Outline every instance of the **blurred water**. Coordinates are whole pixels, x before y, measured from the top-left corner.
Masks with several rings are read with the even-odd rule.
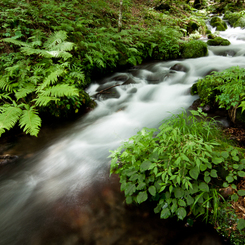
[[[2,176],[0,180],[0,245],[25,244],[51,244],[47,242],[40,242],[37,230],[46,222],[48,210],[59,200],[65,197],[65,202],[73,202],[82,190],[87,190],[97,182],[107,181],[108,177],[109,159],[107,158],[109,151],[118,147],[122,141],[133,135],[143,127],[157,127],[162,120],[170,116],[170,112],[177,113],[183,108],[188,108],[197,97],[190,95],[190,87],[197,79],[202,77],[214,70],[218,71],[233,66],[245,67],[245,30],[230,27],[224,32],[220,32],[221,36],[227,38],[231,41],[231,45],[224,47],[210,47],[209,56],[201,58],[144,64],[130,71],[114,74],[110,77],[104,78],[98,83],[94,82],[88,89],[88,93],[95,96],[98,106],[75,124],[72,128],[60,134],[59,138],[46,148],[40,150],[37,156],[20,164],[18,168],[7,176]],[[111,93],[96,94],[98,91],[118,84],[123,84],[106,91]],[[90,244],[85,242],[79,243],[74,242],[66,243],[61,242],[52,244]],[[181,69],[173,68],[177,63]],[[89,201],[93,206],[93,197]],[[108,244],[95,242],[92,244]],[[198,244],[212,244],[208,243],[195,243]],[[80,205],[83,199],[79,199]]]

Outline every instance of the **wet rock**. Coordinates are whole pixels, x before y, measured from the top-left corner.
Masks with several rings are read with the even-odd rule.
[[[14,155],[4,154],[6,155],[0,155],[0,166],[6,165],[13,162],[18,159],[18,156]]]
[[[137,92],[137,88],[133,88],[128,91],[127,92],[128,94],[132,94]]]
[[[208,50],[207,45],[206,43],[200,40],[194,40],[187,42],[183,43],[181,50],[181,57],[184,58],[194,58],[206,56],[208,54]]]
[[[204,76],[210,75],[214,72],[217,72],[219,70],[214,69],[211,69],[211,70],[205,73]]]
[[[216,37],[213,39],[211,39],[207,41],[207,44],[211,46],[226,46],[230,45],[230,41],[226,39],[220,37]]]
[[[176,64],[169,69],[172,70],[179,71],[188,72],[189,70],[189,68],[188,68],[182,64],[180,63],[178,63]]]
[[[137,83],[134,79],[130,78],[121,85],[136,84],[137,84]]]
[[[231,56],[232,57],[236,55],[236,51],[232,50],[226,50],[224,51],[218,52],[215,54],[222,56]]]
[[[216,30],[219,31],[224,31],[228,28],[227,27],[226,21],[225,23],[221,18],[217,17],[213,17],[210,22],[210,23],[212,27],[216,27]]]
[[[93,97],[99,100],[104,100],[112,98],[119,98],[120,96],[120,94],[115,87],[111,88],[108,88],[100,91],[96,94]]]
[[[127,74],[122,74],[124,75],[119,75],[112,78],[112,80],[126,82],[129,78]]]
[[[160,75],[155,74],[151,74],[147,76],[146,79],[149,84],[157,84],[161,82],[163,77],[161,76],[163,75],[158,74]]]
[[[211,108],[211,106],[209,105],[205,105],[202,109],[203,112],[210,112]]]

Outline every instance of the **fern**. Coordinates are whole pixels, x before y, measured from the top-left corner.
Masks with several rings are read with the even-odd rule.
[[[6,131],[4,130],[9,130],[14,127],[14,126],[18,120],[21,114],[22,114],[22,110],[19,108],[12,105],[6,104],[8,105],[2,106],[0,108],[1,112],[0,117],[0,136]]]
[[[67,39],[67,33],[64,31],[60,31],[53,33],[45,43],[44,43],[43,47],[47,49],[48,50],[52,50],[50,49],[56,48],[54,47],[58,44],[60,44]]]
[[[9,76],[2,76],[2,78],[0,80],[0,89],[1,89],[8,92],[12,92],[13,90],[13,88],[9,80]]]
[[[32,93],[36,91],[36,87],[34,85],[30,84],[28,84],[25,88],[19,89],[18,92],[15,93],[15,98],[16,96],[17,101],[22,98],[26,97],[28,93],[29,94]]]
[[[37,111],[32,107],[28,108],[28,106],[26,110],[23,110],[23,114],[21,116],[19,120],[19,124],[22,129],[23,127],[23,130],[24,132],[29,134],[33,136],[37,136],[38,133],[40,129],[41,123],[41,119],[38,115]]]
[[[46,106],[48,105],[50,101],[54,101],[56,102],[60,100],[61,99],[59,99],[55,97],[45,96],[40,95],[40,97],[37,97],[39,98],[32,100],[34,101],[36,106]]]
[[[52,71],[44,80],[42,84],[36,89],[39,91],[40,91],[49,86],[56,83],[57,82],[59,77],[63,74],[64,74],[65,70],[66,69],[64,69],[59,66],[54,67],[58,70],[56,70]]]
[[[43,91],[42,90],[41,96],[45,96],[43,97],[50,96],[54,97],[71,96],[79,96],[79,90],[73,86],[66,84],[61,84],[51,87],[48,88]]]

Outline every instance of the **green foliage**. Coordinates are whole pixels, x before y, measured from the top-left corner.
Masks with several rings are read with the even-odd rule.
[[[214,37],[214,38],[207,41],[207,44],[211,46],[226,46],[230,45],[230,41],[226,39],[219,37]],[[212,37],[214,36],[209,36]]]
[[[245,75],[245,69],[238,67],[232,67],[220,72],[214,72],[210,75],[207,75],[205,78],[198,80],[197,84],[194,85],[200,98],[202,105],[210,104],[212,107],[219,106],[220,108],[224,108],[230,112],[229,115],[233,122],[235,122],[236,115],[236,111],[237,107],[241,107],[243,112],[245,108],[244,94],[245,94],[244,86],[245,80],[244,81]]]
[[[11,38],[2,39],[2,41],[16,45],[20,47],[20,53],[17,53],[12,61],[7,59],[7,63],[2,63],[2,73],[0,79],[0,88],[2,92],[2,102],[0,105],[1,115],[1,127],[0,136],[5,130],[9,130],[18,122],[23,131],[32,135],[37,136],[41,125],[41,119],[38,114],[54,104],[59,107],[60,98],[76,98],[77,104],[84,100],[77,97],[85,92],[81,89],[81,85],[84,81],[84,74],[80,68],[70,64],[72,56],[71,52],[74,47],[74,43],[66,42],[67,34],[63,31],[53,33],[44,43],[38,32],[26,42]],[[3,62],[7,57],[2,57]],[[52,109],[50,114],[53,114]]]
[[[233,27],[235,27],[237,21],[243,16],[243,12],[233,12],[235,13],[228,11],[227,11],[224,16],[224,19],[227,20],[228,20],[229,24]]]
[[[198,40],[194,40],[187,42],[183,43],[181,50],[181,57],[184,58],[193,58],[205,56],[208,54],[208,50],[207,45],[205,42]]]
[[[195,216],[203,215],[206,220],[211,219],[217,219],[219,202],[223,199],[218,191],[220,187],[232,185],[236,193],[236,184],[239,177],[245,176],[245,160],[243,156],[237,149],[219,144],[216,137],[218,131],[213,120],[207,120],[204,113],[199,110],[197,111],[191,111],[192,115],[188,116],[185,112],[176,116],[172,116],[169,120],[165,120],[158,130],[144,128],[136,135],[132,137],[119,148],[111,152],[111,173],[119,174],[121,186],[121,190],[125,193],[127,203],[137,203],[139,204],[148,200],[156,203],[155,213],[160,213],[160,217],[165,219],[172,216],[176,216],[181,220],[192,213]],[[200,116],[201,120],[197,120],[196,116]],[[237,192],[236,196],[242,193]]]

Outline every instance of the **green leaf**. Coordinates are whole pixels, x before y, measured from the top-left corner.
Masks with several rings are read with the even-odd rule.
[[[199,168],[196,166],[190,170],[189,173],[192,178],[196,180],[198,178],[199,174]]]
[[[153,196],[157,195],[156,194],[156,190],[155,186],[150,186],[148,189],[149,193]]]
[[[237,229],[240,230],[244,229],[245,227],[245,220],[243,219],[239,219],[237,225]]]
[[[217,172],[217,170],[213,169],[212,169],[210,173],[210,176],[214,178],[217,178],[218,177]]]
[[[233,164],[233,168],[236,169],[240,168],[239,167],[239,165],[237,164]]]
[[[186,210],[182,207],[181,207],[179,208],[178,208],[176,212],[179,219],[183,220],[186,216],[187,214]]]
[[[205,182],[201,182],[199,185],[199,189],[202,191],[208,192],[209,191],[209,187]]]
[[[207,184],[208,183],[211,181],[211,177],[209,176],[204,176],[204,180]]]
[[[230,183],[234,181],[234,178],[233,177],[229,175],[229,176],[226,177],[227,182]]]
[[[197,192],[198,192],[198,185],[195,183],[193,183],[192,185],[192,189],[191,187],[189,191],[191,193],[189,194],[193,194]]]
[[[223,185],[223,187],[227,188],[229,185],[227,182],[224,182]]]
[[[207,169],[207,165],[202,163],[200,166],[200,170],[203,171],[205,171]]]
[[[139,183],[136,189],[139,190],[141,190],[145,188],[146,184],[147,183],[142,182],[140,183]]]
[[[237,155],[238,153],[239,152],[235,149],[231,151],[231,154],[233,157]]]
[[[161,212],[160,218],[161,216],[162,219],[166,219],[170,217],[171,213],[169,209],[170,208],[164,208]]]
[[[239,157],[238,156],[234,156],[231,158],[235,161],[239,161]]]
[[[231,201],[236,201],[234,202],[238,201],[239,198],[237,194],[232,194],[231,197]]]
[[[130,182],[128,183],[127,183],[125,191],[125,195],[128,196],[126,195],[131,195],[136,191],[136,187],[135,184],[134,184]]]
[[[126,198],[126,202],[127,204],[131,204],[133,201],[132,196],[127,196]]]
[[[222,150],[221,155],[223,158],[228,158],[229,157],[229,153],[225,151],[223,151]]]
[[[222,163],[224,159],[222,158],[220,158],[216,157],[212,159],[212,162],[217,165],[218,164]]]
[[[239,190],[237,191],[238,195],[243,196],[245,196],[245,190]]]
[[[147,170],[148,170],[152,163],[149,161],[147,160],[143,162],[140,166],[140,171],[143,172]]]
[[[178,201],[178,205],[181,206],[185,207],[186,206],[186,202],[182,199],[179,199]]]
[[[174,194],[176,198],[180,198],[184,196],[184,190],[183,189],[178,187],[179,188],[174,189]]]
[[[194,198],[192,196],[188,195],[186,198],[187,202],[188,207],[189,206],[194,203]]]
[[[37,115],[37,111],[32,107],[28,109],[30,110],[23,110],[23,114],[21,116],[19,122],[20,127],[25,129],[23,129],[24,132],[29,134],[33,136],[37,136],[38,133],[40,129],[41,123],[41,118]]]
[[[15,125],[19,118],[22,113],[22,110],[20,108],[11,106],[9,106],[4,108],[4,112],[0,114],[0,135],[5,132],[5,129],[10,130]]]
[[[171,212],[174,213],[175,213],[178,207],[177,202],[174,202],[171,207]],[[174,200],[176,200],[175,198]]]
[[[137,201],[139,204],[147,200],[148,196],[146,191],[142,191],[144,192],[139,192],[139,194],[137,196]]]
[[[243,171],[238,171],[238,176],[241,177],[245,177],[245,172]]]

